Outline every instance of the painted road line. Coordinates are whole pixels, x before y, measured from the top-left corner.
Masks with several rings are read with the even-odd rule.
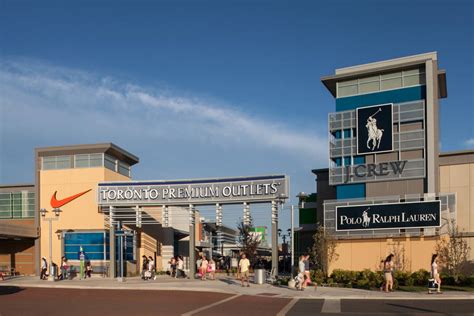
[[[322,313],[340,313],[341,311],[341,304],[340,299],[336,298],[333,298],[329,299],[325,299],[324,302],[321,312]]]
[[[296,303],[299,299],[300,298],[293,298],[283,309],[278,312],[277,316],[282,316],[286,315],[289,311]]]
[[[241,294],[237,294],[233,296],[227,298],[213,303],[199,308],[186,313],[182,314],[182,316],[189,316],[195,314],[196,314],[202,311],[213,307],[229,301],[239,297],[243,295]]]

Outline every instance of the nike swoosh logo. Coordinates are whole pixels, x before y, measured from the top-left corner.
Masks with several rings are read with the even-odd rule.
[[[57,200],[56,196],[57,192],[58,191],[55,191],[51,199],[50,203],[53,208],[59,208],[65,205],[83,195],[87,193],[93,189],[90,189],[85,191],[71,196],[60,200]]]

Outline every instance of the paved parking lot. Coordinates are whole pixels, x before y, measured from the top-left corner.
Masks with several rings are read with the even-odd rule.
[[[412,300],[378,300],[370,299],[366,300],[342,299],[306,299],[277,297],[270,293],[261,293],[257,295],[250,295],[187,291],[159,290],[125,290],[38,288],[26,288],[10,286],[0,286],[0,316],[33,315],[134,315],[202,315],[249,316],[256,315],[260,316],[269,315],[332,315],[336,314],[361,315],[427,315],[432,314],[473,315],[474,307],[474,300]]]

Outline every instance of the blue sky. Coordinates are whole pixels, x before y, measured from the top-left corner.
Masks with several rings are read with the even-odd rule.
[[[327,167],[327,113],[334,110],[334,99],[319,81],[321,76],[332,74],[336,68],[437,50],[440,68],[447,70],[448,98],[441,101],[441,145],[443,151],[474,148],[473,1],[349,1],[316,2],[270,1],[18,1],[2,0],[0,8],[0,183],[33,182],[33,147],[111,141],[139,156],[142,160],[133,171],[134,179],[163,179],[285,173],[291,177],[291,194],[315,191],[315,181],[310,169]],[[289,224],[288,213],[283,213],[281,224],[284,228]],[[256,215],[258,222],[267,217]]]

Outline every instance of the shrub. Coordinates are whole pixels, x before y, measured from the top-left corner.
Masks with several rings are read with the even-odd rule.
[[[312,270],[310,273],[311,279],[312,281],[317,283],[318,284],[326,283],[326,277],[323,271],[318,269],[319,270]]]
[[[360,272],[336,269],[331,275],[331,277],[334,281],[334,282],[339,284],[343,284],[344,286],[351,287],[356,284],[357,280],[358,280]]]
[[[466,279],[466,281],[465,285],[470,286],[474,286],[474,275],[470,275],[472,276],[468,276]]]
[[[413,285],[414,282],[410,281],[407,281],[412,278],[408,272],[399,271],[395,271],[394,274],[394,278],[397,282],[397,286],[403,285],[401,286],[410,285],[406,283],[410,283]]]
[[[413,272],[410,277],[413,281],[413,285],[421,286],[425,286],[428,284],[428,280],[430,277],[430,272],[427,271],[423,269],[420,269],[420,270]]]

